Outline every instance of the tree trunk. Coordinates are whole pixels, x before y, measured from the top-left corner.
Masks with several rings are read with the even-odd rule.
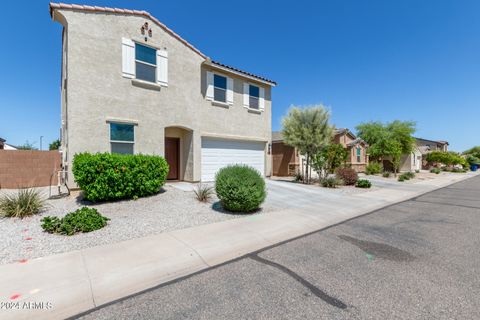
[[[306,155],[306,166],[305,183],[308,184],[309,184],[309,162],[310,158],[308,152]]]

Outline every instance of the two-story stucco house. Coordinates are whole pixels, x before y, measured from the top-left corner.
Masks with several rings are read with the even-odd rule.
[[[82,152],[110,152],[132,154],[154,154],[164,156],[170,166],[169,179],[191,181],[211,181],[219,168],[232,163],[249,164],[268,177],[271,169],[269,150],[271,139],[271,89],[276,85],[274,81],[213,61],[200,51],[145,11],[51,3],[50,12],[52,19],[63,25],[61,92],[62,127],[61,148],[69,186],[74,184],[71,169],[74,154]]]

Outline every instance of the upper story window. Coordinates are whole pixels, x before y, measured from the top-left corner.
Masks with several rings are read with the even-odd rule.
[[[356,149],[357,162],[361,162],[361,149],[362,148],[358,147]]]
[[[134,143],[135,139],[134,130],[134,125],[132,124],[110,123],[110,134],[111,152],[121,154],[134,154]]]
[[[259,109],[259,105],[260,91],[259,87],[253,85],[249,85],[249,107],[253,109]]]
[[[226,102],[227,83],[227,79],[226,77],[215,74],[214,75],[214,101],[222,102]]]
[[[136,43],[135,46],[135,58],[136,78],[140,80],[151,82],[156,82],[156,72],[157,66],[156,55],[156,50],[152,48]]]

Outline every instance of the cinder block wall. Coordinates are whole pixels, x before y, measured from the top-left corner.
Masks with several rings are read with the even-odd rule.
[[[7,150],[0,150],[0,188],[7,189],[47,186],[51,184],[56,186],[57,180],[57,173],[61,168],[61,157],[59,151]]]

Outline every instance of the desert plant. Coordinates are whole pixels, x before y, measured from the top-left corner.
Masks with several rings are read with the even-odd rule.
[[[61,218],[49,216],[42,218],[41,222],[41,226],[47,233],[56,233],[70,236],[80,232],[86,233],[100,229],[106,226],[109,218],[103,216],[94,208],[83,207],[73,212],[69,213],[65,217]]]
[[[320,182],[323,187],[330,188],[335,188],[343,184],[343,181],[335,177],[326,177],[322,179],[321,180]]]
[[[454,173],[466,173],[467,170],[466,170],[462,168],[459,168],[455,167],[453,168],[452,168],[451,172]]]
[[[373,175],[378,174],[382,172],[383,168],[382,164],[378,162],[371,162],[366,166],[365,173],[367,175]]]
[[[201,202],[207,202],[211,199],[214,194],[214,188],[211,186],[199,183],[196,187],[195,186],[194,192],[197,200]]]
[[[45,200],[41,195],[38,190],[34,189],[25,188],[23,189],[19,189],[16,193],[10,194],[6,194],[0,197],[0,212],[3,216],[8,217],[13,217],[22,218],[40,213],[40,212],[46,208],[46,204]]]
[[[251,212],[257,210],[266,197],[266,192],[265,181],[258,171],[251,167],[244,165],[230,165],[219,170],[215,178],[215,191],[224,209],[234,212]]]
[[[404,172],[406,173],[402,173],[407,177],[409,178],[407,179],[411,179],[415,178],[415,173],[413,172]]]
[[[386,172],[383,172],[382,176],[386,178],[389,178],[391,174],[392,173],[388,171],[384,171]]]
[[[329,123],[330,115],[328,110],[322,105],[301,108],[292,106],[289,111],[287,116],[282,119],[283,128],[282,132],[285,144],[292,146],[298,149],[301,155],[305,155],[306,163],[303,183],[310,183],[309,170],[312,157],[317,153],[331,141],[333,134],[333,128]]]
[[[300,172],[296,172],[294,176],[294,181],[297,182],[302,182],[304,179],[304,177],[302,173]]]
[[[105,153],[90,154],[88,153],[75,154],[72,171],[74,175],[75,181],[84,192],[85,199],[93,202],[120,199],[132,199],[146,196],[158,193],[165,182],[169,168],[165,159],[159,156],[143,155],[125,155]]]
[[[416,174],[420,173],[420,170],[416,169],[415,172]]]
[[[402,181],[401,182],[412,179],[415,177],[415,173],[411,172],[404,172],[406,173],[402,173],[398,178],[398,181]]]
[[[429,171],[432,173],[439,174],[441,173],[441,170],[438,168],[433,168]]]
[[[355,186],[359,188],[371,188],[372,185],[370,181],[366,179],[359,179],[356,183],[356,185]]]
[[[354,169],[350,168],[338,168],[336,172],[336,177],[340,179],[344,182],[345,185],[355,185],[358,179],[358,175],[356,171]]]

